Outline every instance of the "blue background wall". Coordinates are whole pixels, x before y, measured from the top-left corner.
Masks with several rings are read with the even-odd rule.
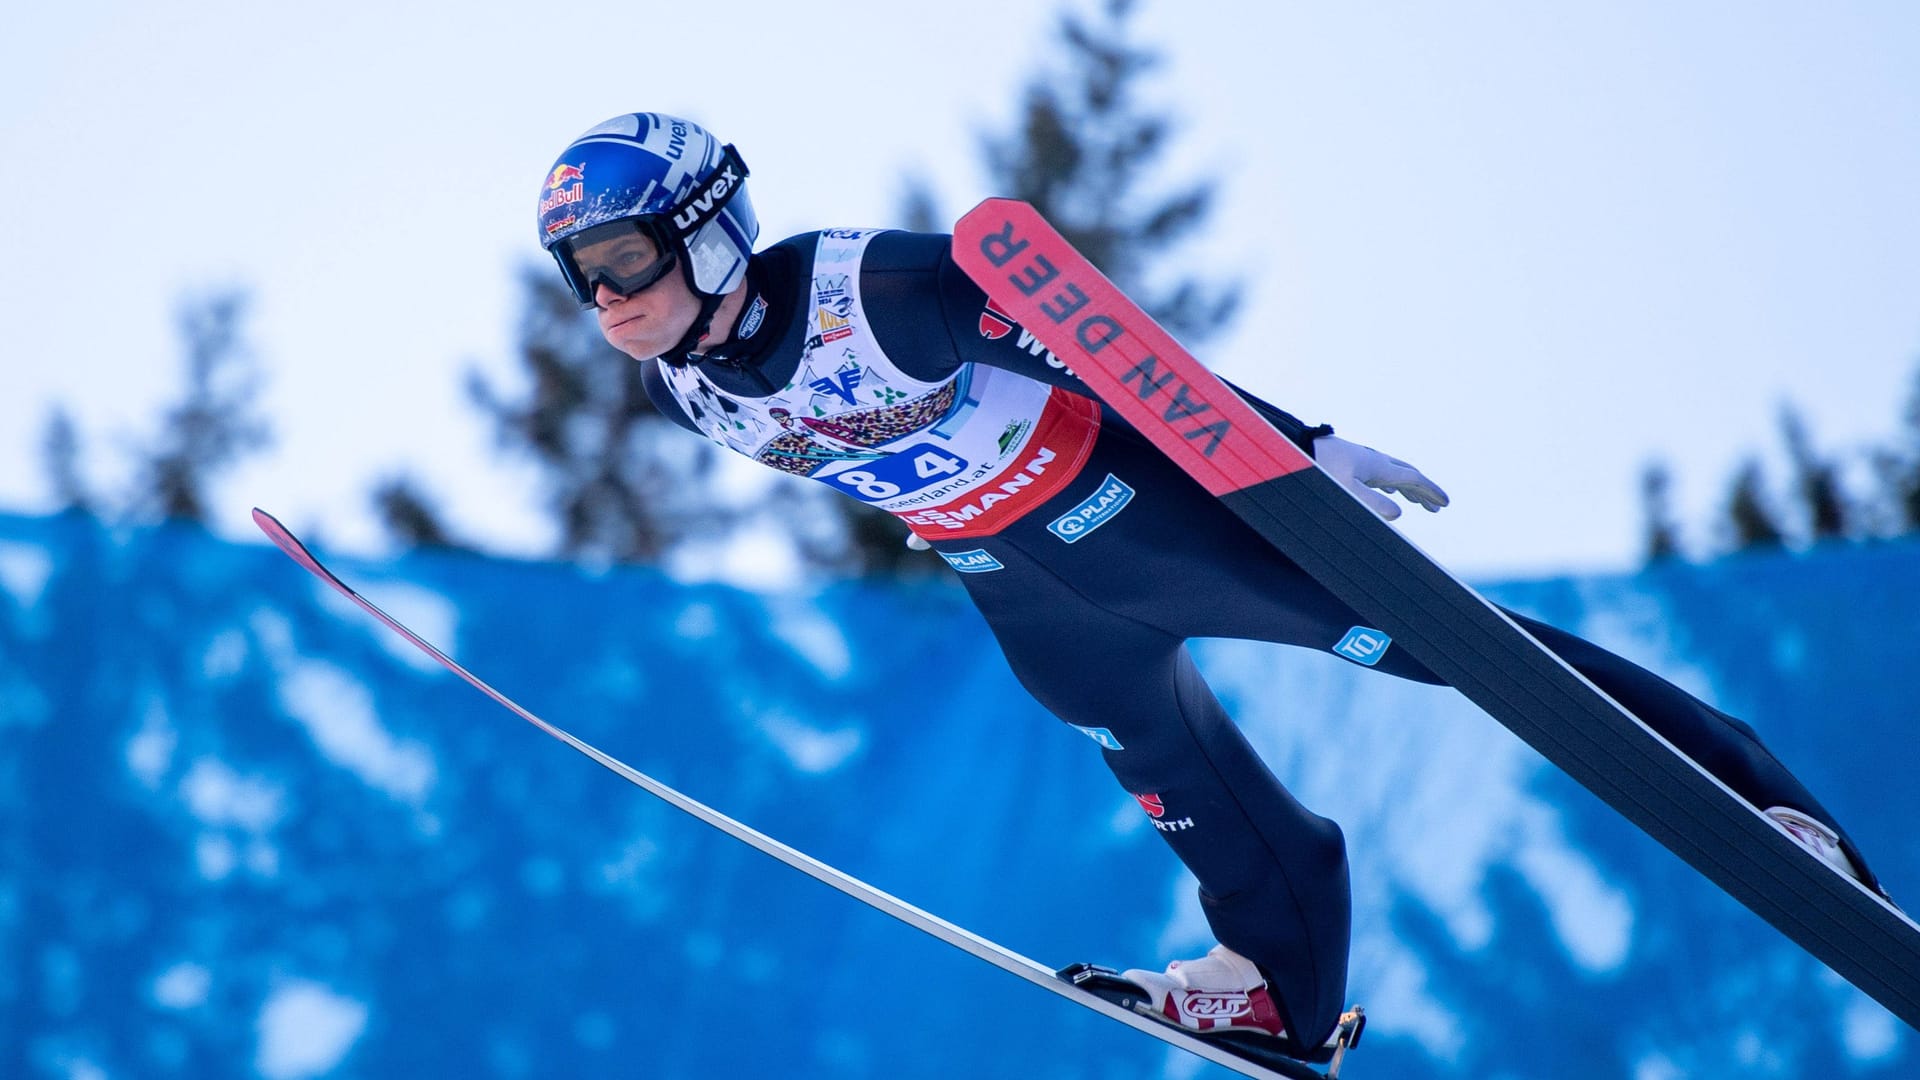
[[[551,741],[434,666],[267,547],[229,545],[187,527],[113,533],[85,519],[0,518],[0,1077],[1022,1076],[1227,1076],[894,923],[670,809]],[[681,790],[882,888],[1044,962],[1155,966],[1208,945],[1189,881],[1083,738],[1026,700],[953,583],[779,597],[675,584],[656,574],[417,555],[389,563],[334,560],[350,583],[524,705]],[[1201,665],[1276,770],[1304,800],[1348,829],[1357,912],[1351,994],[1373,1017],[1353,1077],[1920,1076],[1916,1036],[1574,786],[1450,691],[1400,683],[1331,657],[1251,643],[1202,642]],[[1491,585],[1489,596],[1622,651],[1747,719],[1844,819],[1899,896],[1920,896],[1913,713],[1920,546],[1897,544],[1601,578]]]

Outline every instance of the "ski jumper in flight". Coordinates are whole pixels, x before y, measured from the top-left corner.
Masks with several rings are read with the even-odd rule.
[[[1202,958],[1126,973],[1170,1020],[1201,1031],[1231,1028],[1264,1034],[1301,1057],[1328,1037],[1345,1005],[1350,919],[1347,855],[1340,827],[1295,800],[1255,753],[1198,672],[1185,642],[1194,636],[1255,639],[1357,657],[1356,614],[1255,533],[1107,407],[987,298],[952,260],[948,236],[836,228],[794,236],[755,253],[758,229],[740,156],[696,124],[667,115],[625,114],[583,133],[556,161],[540,189],[540,236],[579,302],[594,309],[607,342],[645,365],[651,401],[678,424],[772,468],[819,482],[892,514],[951,566],[994,633],[1014,674],[1041,705],[1082,733],[1198,882],[1200,903],[1219,945]],[[1554,626],[1508,613],[1541,643],[1828,861],[1873,886],[1874,878],[1828,812],[1745,725],[1645,670]],[[1448,503],[1441,489],[1412,466],[1302,421],[1243,392],[1249,403],[1378,514],[1398,516],[1391,494],[1434,511]],[[1442,680],[1390,644],[1363,657],[1372,671],[1430,684]]]

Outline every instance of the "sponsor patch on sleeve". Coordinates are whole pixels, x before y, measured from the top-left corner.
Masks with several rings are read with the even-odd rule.
[[[1002,570],[1004,565],[982,548],[968,551],[952,553],[940,552],[941,557],[959,573],[981,573]]]

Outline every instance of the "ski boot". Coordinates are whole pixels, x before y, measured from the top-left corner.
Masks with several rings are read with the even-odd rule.
[[[1792,808],[1776,806],[1766,809],[1763,814],[1783,828],[1795,842],[1834,869],[1865,886],[1890,904],[1898,908],[1884,887],[1864,866],[1833,829],[1814,818]]]
[[[1173,962],[1164,973],[1133,969],[1124,972],[1082,963],[1060,971],[1059,976],[1090,992],[1126,1008],[1184,1030],[1208,1042],[1286,1077],[1336,1080],[1346,1051],[1357,1045],[1365,1022],[1364,1011],[1357,1006],[1342,1016],[1331,1037],[1321,1046],[1304,1047],[1287,1033],[1264,981],[1255,964],[1224,946],[1215,946],[1204,959]],[[1324,1073],[1309,1065],[1326,1065]]]

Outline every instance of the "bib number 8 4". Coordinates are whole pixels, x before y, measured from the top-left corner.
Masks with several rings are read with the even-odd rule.
[[[884,501],[915,491],[937,481],[960,473],[968,467],[967,461],[932,444],[917,444],[880,460],[864,463],[866,467],[838,472],[827,478],[854,496],[870,502]]]

